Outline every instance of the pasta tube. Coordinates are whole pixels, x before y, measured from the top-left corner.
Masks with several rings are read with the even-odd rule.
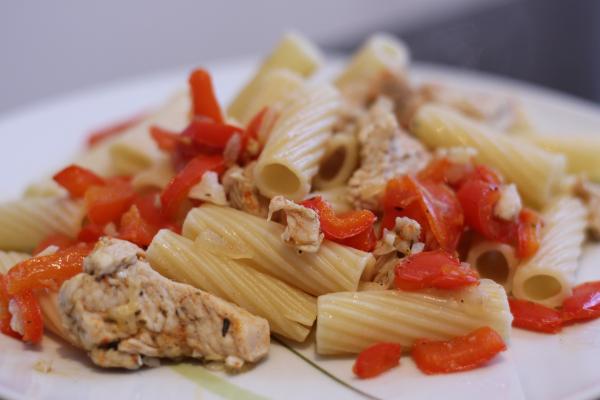
[[[304,88],[296,92],[287,100],[273,126],[255,167],[256,184],[262,194],[270,198],[280,194],[292,200],[300,200],[310,192],[312,179],[317,173],[319,164],[325,152],[325,145],[331,136],[333,126],[337,119],[341,104],[339,93],[332,87],[327,85],[311,88]]]
[[[222,256],[234,258],[244,265],[270,275],[314,295],[319,295],[331,292],[352,290],[356,290],[363,270],[375,260],[371,254],[325,240],[317,253],[300,252],[284,243],[281,238],[284,229],[282,225],[230,208],[206,204],[189,212],[183,226],[183,235],[200,243],[214,242],[214,236],[221,238],[223,245],[219,247],[213,243],[210,247],[214,252],[220,252]]]
[[[170,160],[166,158],[162,158],[148,168],[138,173],[133,177],[132,182],[133,188],[137,191],[142,191],[145,189],[164,189],[175,175],[175,172]]]
[[[394,290],[381,290],[333,293],[319,297],[316,338],[317,353],[324,355],[358,353],[374,343],[381,342],[391,342],[398,343],[407,348],[417,339],[426,338],[434,340],[444,340],[463,335],[483,326],[494,328],[506,341],[509,337],[512,320],[505,290],[499,285],[490,280],[482,279],[479,285],[458,291],[440,291],[406,292]]]
[[[242,89],[234,100],[227,109],[227,114],[237,120],[242,121],[243,117],[248,114],[247,109],[253,102],[259,90],[261,79],[270,71],[274,69],[288,69],[304,77],[310,76],[322,63],[322,56],[317,48],[307,39],[296,33],[287,33],[282,38],[270,55],[265,59],[255,75],[246,86]]]
[[[567,170],[571,173],[584,173],[592,180],[600,182],[600,159],[598,156],[600,153],[600,138],[594,135],[577,135],[573,134],[565,135],[534,134],[524,136],[525,139],[550,152],[564,154],[567,159]]]
[[[513,293],[515,297],[540,303],[552,307],[560,306],[564,298],[569,297],[573,285],[579,256],[581,255],[587,223],[587,211],[581,200],[567,197],[556,200],[543,214],[542,218],[544,222],[540,246],[536,254],[517,268],[513,282]]]
[[[316,317],[316,299],[272,277],[245,266],[235,260],[217,256],[201,246],[196,245],[192,241],[167,230],[162,230],[155,237],[147,251],[147,258],[153,268],[166,277],[191,285],[233,302],[251,312],[267,319],[273,332],[297,341],[303,341],[307,336]]]
[[[563,156],[545,151],[519,138],[495,133],[483,125],[477,123],[444,106],[434,105],[425,105],[418,110],[412,124],[411,131],[428,146],[435,148],[461,146],[473,147],[477,150],[476,161],[493,167],[499,170],[508,181],[516,184],[521,195],[527,203],[537,208],[541,208],[550,203],[554,193],[559,189],[564,176],[566,164]]]
[[[408,49],[404,43],[398,39],[390,35],[384,34],[376,34],[369,38],[365,44],[359,49],[343,72],[335,79],[335,85],[343,91],[351,85],[359,83],[372,82],[385,71],[396,73],[404,71],[408,66],[410,59],[410,54]]]
[[[298,73],[288,69],[277,68],[269,71],[259,78],[256,84],[256,92],[254,98],[247,105],[239,117],[239,122],[244,126],[248,124],[253,117],[265,107],[272,105],[286,97],[286,96],[302,87],[304,80]]]
[[[317,189],[328,189],[345,184],[358,166],[358,141],[355,135],[350,133],[339,133],[332,136],[327,143],[326,150],[320,165],[314,182]]]
[[[467,261],[473,269],[477,270],[481,277],[491,279],[504,287],[508,294],[511,290],[513,277],[519,262],[515,254],[514,248],[506,244],[491,241],[483,240],[473,245],[470,249],[468,254]]]
[[[0,250],[31,251],[50,234],[61,233],[74,238],[81,226],[85,211],[82,203],[65,197],[31,197],[15,201],[0,204]]]

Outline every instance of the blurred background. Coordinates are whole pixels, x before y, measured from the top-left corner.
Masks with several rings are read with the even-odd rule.
[[[378,31],[388,31],[405,39],[411,47],[415,59],[490,72],[536,83],[594,101],[600,101],[600,1],[595,0],[304,0],[296,2],[272,0],[223,0],[210,2],[189,0],[158,1],[150,0],[105,0],[101,1],[63,0],[46,1],[32,0],[0,0],[0,113],[71,91],[126,78],[209,61],[231,59],[265,53],[284,30],[291,28],[301,31],[329,51],[350,52],[369,34]]]

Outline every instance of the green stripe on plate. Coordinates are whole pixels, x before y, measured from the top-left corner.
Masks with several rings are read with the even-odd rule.
[[[170,368],[174,371],[197,384],[200,387],[226,399],[255,400],[267,400],[268,398],[257,394],[240,387],[232,383],[228,380],[220,377],[210,372],[205,368],[199,365],[189,364],[179,364]]]

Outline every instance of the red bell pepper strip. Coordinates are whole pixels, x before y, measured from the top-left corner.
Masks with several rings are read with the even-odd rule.
[[[400,345],[395,343],[377,343],[363,350],[358,356],[353,366],[353,373],[362,379],[370,378],[379,375],[396,366],[399,365],[402,349]]]
[[[554,309],[532,302],[513,298],[509,298],[510,309],[513,316],[512,326],[537,332],[550,333],[556,333],[561,331],[563,323],[561,313]]]
[[[174,151],[180,138],[179,134],[162,128],[157,126],[150,126],[150,134],[152,138],[160,150],[168,152]]]
[[[418,340],[413,344],[411,355],[417,366],[421,371],[427,374],[449,373],[473,369],[483,365],[493,358],[499,353],[506,350],[506,346],[500,335],[492,329],[488,327],[482,327],[464,336],[459,337],[446,341],[432,341],[424,339]]]
[[[56,246],[61,250],[72,246],[76,244],[76,241],[69,237],[63,234],[53,234],[49,236],[41,242],[38,245],[33,251],[32,254],[35,255],[46,249],[47,247],[52,246]]]
[[[11,296],[28,290],[46,288],[53,289],[57,289],[64,281],[81,272],[84,258],[92,251],[92,245],[78,245],[62,250],[50,255],[35,257],[22,261],[11,268],[6,275],[7,285],[7,293]]]
[[[143,247],[149,246],[153,238],[160,228],[150,223],[143,218],[137,206],[133,204],[128,211],[122,215],[120,225],[119,234],[119,238],[129,241]]]
[[[454,251],[458,244],[464,226],[462,209],[454,192],[446,184],[429,181],[423,181],[407,175],[399,178],[390,180],[387,185],[383,200],[384,215],[382,222],[382,228],[390,229],[394,227],[396,217],[408,217],[418,222],[422,229],[422,238],[428,249],[441,248],[450,251]]]
[[[199,151],[208,152],[218,150],[223,150],[226,146],[228,142],[234,134],[242,134],[243,129],[236,126],[221,123],[217,123],[205,118],[194,118],[181,134],[182,136],[191,138],[193,142],[197,147]]]
[[[44,327],[41,309],[39,303],[31,290],[26,290],[17,294],[12,297],[16,303],[19,310],[23,325],[24,334],[23,335],[22,340],[29,343],[35,344],[40,342],[43,336]]]
[[[250,160],[258,156],[260,152],[260,145],[258,139],[260,130],[262,126],[265,115],[268,110],[267,106],[260,111],[251,119],[246,128],[242,134],[241,143],[242,152],[242,156]],[[254,142],[257,148],[250,148],[252,142]]]
[[[87,140],[87,144],[89,148],[93,147],[98,144],[110,138],[118,136],[126,131],[126,130],[142,121],[146,117],[146,113],[141,113],[131,117],[94,131],[90,133]]]
[[[541,239],[541,230],[542,222],[537,213],[525,207],[519,214],[517,229],[517,243],[516,248],[518,257],[522,259],[528,258],[534,255],[539,248]]]
[[[191,74],[189,78],[189,82],[192,100],[192,111],[194,116],[202,116],[207,117],[218,123],[223,123],[223,119],[221,110],[215,95],[210,74],[205,69],[196,69]]]
[[[401,260],[396,267],[395,272],[395,285],[397,289],[408,291],[414,291],[429,288],[433,288],[451,290],[463,288],[469,286],[477,285],[479,281],[477,272],[461,263],[457,258],[444,250],[438,249],[438,250],[419,253],[409,256]]]
[[[600,281],[591,281],[579,285],[573,288],[572,295],[564,300],[562,306],[562,317],[565,322],[577,322],[600,318]]]
[[[66,189],[73,198],[81,198],[90,187],[103,185],[107,182],[95,173],[85,168],[75,165],[71,165],[54,175],[53,179],[61,186]]]
[[[317,212],[319,216],[321,229],[324,234],[326,239],[335,240],[341,240],[350,238],[362,233],[372,228],[377,217],[369,210],[359,210],[347,212],[338,216],[329,203],[324,200],[321,196],[317,196],[299,203],[305,207],[310,208]]]
[[[77,238],[78,242],[90,243],[94,243],[98,241],[101,237],[106,236],[105,231],[106,225],[96,224],[89,222],[83,226],[79,232]]]
[[[84,196],[88,219],[93,223],[99,225],[104,225],[110,222],[118,221],[121,216],[131,205],[135,197],[135,193],[130,183],[125,180],[115,179],[103,186],[93,186],[88,189]]]
[[[377,239],[375,231],[373,227],[368,229],[363,232],[349,238],[339,240],[335,240],[337,243],[363,251],[368,252],[372,252],[375,248],[377,243]]]
[[[176,218],[180,210],[181,206],[186,199],[190,189],[199,182],[206,171],[214,171],[220,174],[225,170],[224,161],[222,155],[200,155],[190,161],[170,182],[165,188],[161,195],[161,202],[165,216],[172,219]]]

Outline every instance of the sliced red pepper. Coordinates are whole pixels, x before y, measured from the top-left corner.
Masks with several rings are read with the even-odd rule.
[[[317,196],[299,203],[303,206],[315,210],[319,216],[321,229],[324,234],[326,239],[335,240],[341,240],[351,238],[372,228],[377,217],[369,210],[357,210],[348,212],[337,216],[331,205],[320,196]]]
[[[464,336],[459,337],[446,341],[432,341],[424,339],[418,340],[413,344],[411,355],[417,366],[421,371],[427,374],[449,373],[474,369],[488,362],[499,353],[506,350],[506,346],[500,335],[492,329],[488,327],[482,327]]]
[[[116,179],[104,186],[93,186],[88,189],[85,194],[85,203],[88,217],[91,222],[98,225],[104,225],[110,222],[118,221],[121,216],[131,205],[135,197],[135,193],[133,188],[129,182],[120,179]]]
[[[55,289],[59,288],[64,281],[81,272],[84,258],[91,252],[93,246],[87,245],[78,245],[57,252],[50,255],[35,257],[22,261],[11,268],[6,275],[7,285],[7,293],[12,296],[27,290],[44,288]]]
[[[98,144],[110,138],[118,136],[123,133],[128,129],[142,121],[146,116],[145,112],[131,117],[94,131],[89,134],[87,141],[88,147],[93,147]]]
[[[98,241],[101,237],[105,236],[105,231],[106,225],[95,224],[89,222],[84,225],[78,234],[77,239],[80,242],[90,243],[94,243]]]
[[[510,309],[513,316],[513,326],[524,329],[538,332],[551,333],[556,333],[562,330],[562,317],[560,312],[554,309],[532,302],[513,298],[509,298]]]
[[[160,228],[159,226],[155,226],[144,219],[141,215],[139,210],[136,205],[132,205],[131,207],[121,218],[119,233],[119,238],[129,241],[143,247],[148,246]]]
[[[11,315],[9,311],[9,305],[10,297],[7,290],[6,283],[6,277],[0,273],[0,332],[6,335],[19,339],[22,338],[20,334],[12,330],[10,323],[11,319]]]
[[[221,110],[215,95],[210,74],[205,69],[196,69],[191,74],[189,78],[189,82],[192,100],[192,111],[194,116],[204,116],[209,118],[218,123],[223,123],[223,119]]]
[[[600,317],[600,281],[591,281],[579,285],[573,288],[572,295],[563,301],[562,310],[562,317],[565,322],[574,322],[590,320]]]
[[[214,171],[220,174],[224,171],[224,158],[220,155],[200,155],[190,161],[171,181],[165,188],[161,195],[161,201],[165,215],[169,218],[176,218],[182,205],[186,199],[190,189],[200,181],[205,171]]]
[[[396,217],[406,217],[416,220],[422,227],[422,238],[428,249],[441,248],[450,251],[455,251],[463,230],[463,212],[455,194],[446,184],[429,181],[421,181],[416,178],[407,175],[388,182],[383,200],[384,216],[382,222],[382,229],[393,229]]]
[[[525,208],[520,212],[518,221],[517,232],[517,244],[516,248],[518,257],[522,259],[528,258],[534,255],[537,251],[539,249],[541,237],[541,230],[542,222],[538,214],[532,210]]]
[[[338,240],[337,239],[337,243],[360,250],[366,252],[370,252],[374,250],[377,242],[376,234],[374,228],[367,229],[367,230],[352,237],[344,239]]]
[[[29,343],[35,344],[40,342],[43,336],[44,327],[41,309],[39,303],[31,290],[26,290],[17,294],[12,297],[16,303],[22,319],[24,332],[22,340]]]
[[[406,291],[414,291],[429,288],[445,289],[449,290],[458,289],[478,284],[478,273],[460,262],[456,257],[444,250],[438,249],[438,250],[419,253],[409,256],[401,260],[396,267],[395,272],[395,282],[396,288]]]
[[[59,234],[53,234],[49,236],[45,239],[33,250],[32,254],[35,255],[39,253],[44,250],[50,246],[55,246],[60,249],[64,249],[72,246],[76,244],[76,241],[66,235],[58,233]]]
[[[182,136],[192,138],[199,151],[205,152],[213,150],[223,150],[226,146],[228,142],[234,134],[242,134],[243,130],[236,126],[214,122],[205,118],[194,118],[182,133]]]
[[[90,187],[94,186],[105,185],[105,180],[93,172],[85,168],[75,165],[71,165],[54,175],[53,179],[61,186],[66,189],[73,198],[81,198]]]
[[[175,150],[179,140],[179,134],[165,129],[157,126],[150,126],[150,135],[157,145],[159,149],[169,152]]]
[[[402,349],[400,345],[395,343],[377,343],[362,351],[358,356],[354,364],[353,369],[354,374],[363,379],[374,377],[398,365],[399,365]]]

